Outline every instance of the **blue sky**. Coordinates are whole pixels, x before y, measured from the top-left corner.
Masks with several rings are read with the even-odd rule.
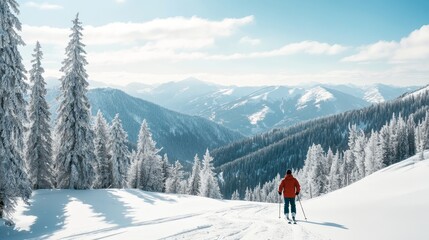
[[[87,46],[88,71],[90,79],[112,85],[124,85],[131,82],[138,82],[150,84],[176,80],[192,77],[221,84],[250,85],[297,85],[311,82],[332,83],[336,84],[351,83],[362,85],[377,83],[400,85],[427,85],[429,80],[429,1],[346,0],[280,1],[221,0],[205,1],[158,0],[154,1],[130,0],[63,0],[29,1],[21,0],[19,17],[23,25],[22,35],[27,45],[21,53],[27,66],[31,58],[31,52],[36,40],[40,41],[45,54],[44,66],[46,70],[45,77],[61,77],[60,69],[71,21],[78,11],[84,26],[84,41]]]

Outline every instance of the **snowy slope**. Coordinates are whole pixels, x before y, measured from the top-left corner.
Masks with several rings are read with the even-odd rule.
[[[427,179],[429,172],[429,159],[419,162],[415,157],[384,169],[348,187],[320,197],[302,202],[309,221],[304,220],[298,203],[298,225],[288,225],[285,220],[278,218],[279,204],[260,203],[240,201],[216,200],[192,196],[143,192],[138,190],[83,190],[79,191],[67,190],[39,190],[34,192],[30,207],[20,205],[15,217],[15,229],[0,226],[0,239],[176,239],[343,239],[386,239],[390,240],[401,239],[425,240],[429,238],[426,215],[429,211],[429,183]]]
[[[405,99],[412,97],[417,97],[429,91],[429,86],[426,86],[422,88],[408,94],[402,97]]]

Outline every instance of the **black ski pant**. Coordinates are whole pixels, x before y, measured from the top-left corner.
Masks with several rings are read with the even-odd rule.
[[[284,214],[288,214],[289,212],[289,203],[291,206],[291,211],[293,216],[295,216],[296,212],[296,209],[295,198],[286,198],[285,196],[284,201],[285,201],[284,208]]]

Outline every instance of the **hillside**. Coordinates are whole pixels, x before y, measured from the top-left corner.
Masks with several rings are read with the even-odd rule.
[[[415,97],[411,96],[370,106],[362,109],[349,111],[344,113],[301,123],[288,128],[274,130],[239,141],[212,151],[215,160],[214,162],[218,172],[222,174],[223,178],[227,184],[220,185],[223,195],[230,196],[237,188],[242,195],[247,187],[253,188],[260,183],[264,183],[274,178],[277,173],[282,173],[288,168],[298,169],[302,167],[309,147],[313,144],[321,144],[325,151],[330,147],[334,151],[338,150],[342,151],[346,148],[348,140],[348,125],[355,124],[368,133],[373,129],[378,131],[394,114],[406,117],[413,114],[415,121],[421,119],[429,106],[429,92],[425,92]]]
[[[404,239],[425,240],[429,235],[426,229],[426,217],[424,213],[429,212],[429,183],[426,179],[429,174],[429,153],[425,161],[418,161],[414,157],[377,172],[347,187],[320,197],[301,202],[309,221],[305,221],[298,203],[298,225],[288,225],[286,221],[278,218],[279,204],[273,204],[239,201],[217,200],[193,196],[153,193],[130,189],[86,190],[36,190],[31,199],[31,206],[19,205],[15,217],[16,228],[9,228],[0,223],[0,239],[143,239],[279,239],[342,240],[379,239],[400,240]]]
[[[210,149],[221,146],[242,138],[240,134],[203,118],[194,116],[190,116],[169,110],[144,100],[133,97],[120,90],[108,88],[90,89],[88,96],[91,106],[92,115],[95,115],[99,108],[106,119],[110,122],[114,117],[116,113],[119,113],[123,126],[129,137],[131,143],[136,144],[139,130],[142,120],[146,119],[151,130],[158,147],[163,147],[162,153],[168,153],[170,160],[178,159],[182,161],[187,160],[191,161],[196,153],[203,155],[207,147]],[[51,90],[48,98],[51,108],[51,112],[56,110],[55,91]]]

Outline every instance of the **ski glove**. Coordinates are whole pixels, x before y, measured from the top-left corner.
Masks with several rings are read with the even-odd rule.
[[[279,190],[278,193],[280,196],[282,194]]]
[[[296,192],[296,195],[299,195],[299,192]]]

